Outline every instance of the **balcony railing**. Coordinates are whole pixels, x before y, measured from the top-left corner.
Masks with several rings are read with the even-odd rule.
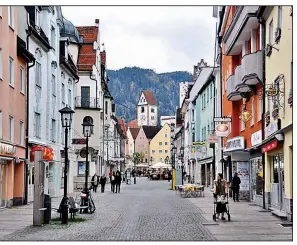
[[[45,47],[49,49],[52,48],[49,42],[49,39],[48,38],[41,27],[35,24],[35,22],[31,21],[30,20],[30,24],[31,26],[33,31],[32,32],[34,36],[35,34],[35,36]]]
[[[242,79],[243,83],[250,85],[255,85],[262,81],[263,79],[263,59],[264,55],[263,51],[257,51],[257,52],[246,55],[242,58]]]
[[[247,31],[251,31],[249,30],[253,29],[257,27],[254,25],[258,25],[258,22],[256,17],[256,13],[259,7],[260,6],[242,6],[237,9],[237,10],[227,31],[224,37],[224,40],[226,44],[226,53],[228,56],[236,41],[243,32],[244,27],[247,26]],[[248,23],[250,18],[253,18],[251,23],[250,21],[248,26],[247,23]]]
[[[101,109],[100,107],[99,98],[92,97],[86,98],[88,97],[84,97],[76,96],[75,100],[75,104],[76,108],[82,108],[89,109],[87,108],[96,109]]]
[[[235,70],[235,74],[234,75],[230,75],[226,82],[227,88],[227,96],[228,100],[232,101],[236,101],[241,99],[242,98],[240,94],[240,92],[236,91],[236,86],[242,83],[242,71],[241,66],[237,66]]]

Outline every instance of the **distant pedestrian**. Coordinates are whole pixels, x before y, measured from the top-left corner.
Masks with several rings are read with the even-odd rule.
[[[115,188],[115,174],[113,171],[111,178],[111,192],[113,192],[114,194]]]
[[[232,180],[231,188],[233,192],[233,200],[235,203],[235,201],[239,202],[239,191],[241,182],[240,178],[239,178],[237,173],[235,171],[234,176]]]
[[[111,180],[113,173],[112,169],[110,169],[109,174],[109,180],[111,184]]]
[[[172,174],[170,169],[168,172],[168,181],[169,183],[172,178]]]
[[[99,184],[99,178],[96,173],[92,176],[91,181],[91,182],[93,189],[93,190],[96,194],[97,191],[97,188]]]
[[[121,175],[119,171],[116,172],[115,181],[116,189],[116,193],[120,193],[120,189],[121,183],[122,180]]]
[[[102,177],[101,175],[100,181],[101,189],[101,193],[104,193],[105,189],[105,185],[107,180],[105,175],[104,173]]]

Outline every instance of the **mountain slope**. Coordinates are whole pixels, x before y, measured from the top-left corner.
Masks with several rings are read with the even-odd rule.
[[[140,94],[142,90],[151,90],[158,102],[159,112],[159,117],[163,115],[175,115],[175,107],[178,106],[179,100],[179,82],[186,81],[191,81],[192,78],[190,73],[181,71],[157,74],[153,70],[134,67],[126,67],[118,70],[108,70],[107,75],[109,78],[109,85],[110,91],[115,101],[116,107],[116,115],[121,116],[126,115],[126,122],[127,122],[136,118],[136,107]]]

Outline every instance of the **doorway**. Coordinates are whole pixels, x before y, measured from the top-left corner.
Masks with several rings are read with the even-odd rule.
[[[283,154],[277,154],[272,156],[271,157],[271,162],[272,166],[271,171],[271,206],[279,210],[283,210],[284,196],[284,169]]]
[[[30,165],[28,175],[28,202],[33,202],[34,200],[34,165]]]
[[[8,186],[8,165],[6,161],[1,161],[0,159],[0,208],[3,208],[7,206]]]

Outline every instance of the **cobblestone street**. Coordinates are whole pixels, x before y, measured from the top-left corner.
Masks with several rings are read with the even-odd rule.
[[[85,217],[89,220],[79,223],[71,223],[67,226],[57,225],[48,225],[41,227],[35,227],[31,226],[12,233],[2,238],[4,240],[123,240],[197,240],[215,240],[203,223],[208,223],[202,215],[199,209],[187,199],[182,199],[173,192],[168,190],[170,184],[166,181],[150,181],[146,178],[137,178],[137,185],[130,185],[122,184],[122,189],[120,194],[112,194],[108,188],[106,193],[95,195],[95,201],[97,209],[94,215],[88,215],[80,214],[75,217]]]

